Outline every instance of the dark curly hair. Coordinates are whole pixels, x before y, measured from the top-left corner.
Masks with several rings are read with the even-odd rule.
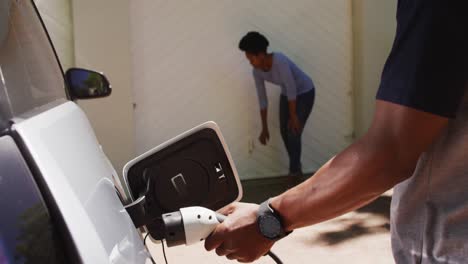
[[[265,36],[257,32],[253,31],[252,31],[250,32],[249,32],[240,40],[239,45],[239,49],[243,51],[248,53],[255,54],[262,53],[260,52],[266,53],[269,43]]]

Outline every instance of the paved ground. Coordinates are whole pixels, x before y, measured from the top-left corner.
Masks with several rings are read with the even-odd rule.
[[[391,198],[388,194],[381,197],[369,206],[327,222],[310,227],[300,229],[295,231],[291,235],[275,244],[273,250],[286,264],[295,263],[339,264],[346,263],[352,264],[357,263],[394,263],[391,253],[389,231],[389,207]],[[188,247],[184,246],[165,248],[169,264],[194,263],[199,264],[238,263],[217,256],[214,252],[205,252],[202,243]],[[274,179],[244,182],[244,201],[253,202],[259,202],[285,189],[292,184],[280,178]],[[150,250],[157,264],[164,263],[161,244],[149,244]],[[264,257],[254,263],[263,264],[274,263],[270,258]]]

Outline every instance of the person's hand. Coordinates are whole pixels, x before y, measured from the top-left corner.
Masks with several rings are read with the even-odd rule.
[[[270,138],[269,132],[268,129],[262,129],[262,131],[259,137],[259,140],[262,145],[266,145],[268,142]]]
[[[265,255],[270,249],[273,246],[274,242],[266,238],[259,233],[257,223],[257,213],[259,205],[255,204],[239,203],[234,203],[223,209],[220,213],[228,215],[225,221],[219,225],[205,241],[205,248],[209,251],[216,249],[216,254],[220,256],[226,256],[228,259],[246,263],[252,262]]]
[[[297,116],[292,116],[294,117],[290,117],[288,124],[288,128],[290,129],[293,134],[299,134],[302,128],[302,126]]]

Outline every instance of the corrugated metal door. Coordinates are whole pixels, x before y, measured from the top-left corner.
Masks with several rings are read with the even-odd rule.
[[[147,0],[130,2],[131,39],[134,95],[135,100],[136,150],[140,153],[204,121],[213,120],[219,124],[226,138],[242,178],[259,178],[286,174],[288,170],[288,160],[279,132],[278,108],[279,88],[267,85],[270,104],[269,117],[271,140],[269,146],[261,146],[257,140],[261,125],[258,107],[250,65],[237,47],[238,41],[247,31],[256,30],[266,35],[271,44],[270,50],[283,52],[312,77],[317,87],[316,103],[303,137],[303,171],[313,171],[349,143],[352,132],[352,55],[351,2],[343,0],[248,1],[215,0],[183,1]]]

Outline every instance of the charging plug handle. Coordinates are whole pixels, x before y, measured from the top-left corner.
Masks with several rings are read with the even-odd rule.
[[[169,247],[180,245],[191,245],[203,240],[210,235],[215,228],[222,222],[225,220],[225,216],[203,207],[194,206],[192,207],[188,207],[182,208],[178,211],[170,213],[164,214],[162,218],[164,225],[166,242]]]

